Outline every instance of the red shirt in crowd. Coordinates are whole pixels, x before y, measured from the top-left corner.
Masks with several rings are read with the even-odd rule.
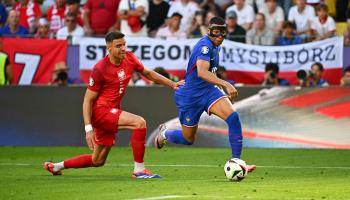
[[[88,0],[85,5],[85,10],[90,12],[90,17],[89,15],[91,29],[92,28],[95,32],[95,34],[106,34],[109,28],[116,22],[117,18],[117,12],[120,0]]]
[[[37,3],[32,1],[33,0],[28,0],[26,6],[22,6],[21,3],[18,3],[14,5],[13,9],[19,12],[20,13],[19,24],[20,25],[28,29],[36,26],[35,21],[36,17],[38,19],[40,18],[42,14],[39,6]]]
[[[51,30],[54,34],[55,33],[61,28],[64,26],[64,21],[65,15],[68,11],[68,9],[66,5],[65,5],[60,8],[58,8],[57,4],[55,4],[47,10],[47,18],[50,23],[50,32]]]
[[[117,66],[111,63],[108,56],[100,60],[94,67],[91,74],[88,88],[91,90],[99,93],[99,95],[94,103],[93,108],[94,109],[98,107],[116,108],[120,109],[120,104],[121,100],[125,93],[128,84],[132,76],[134,70],[141,72],[144,70],[144,66],[132,52],[127,51],[125,57],[119,66]]]

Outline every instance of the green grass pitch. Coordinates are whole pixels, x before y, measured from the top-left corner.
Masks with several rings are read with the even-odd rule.
[[[56,162],[80,154],[90,152],[86,147],[0,147],[0,200],[15,199],[39,199],[62,200],[75,199],[79,200],[98,199],[102,200],[113,199],[145,199],[149,200],[164,199],[206,199],[289,200],[341,200],[350,199],[350,150],[303,150],[273,149],[244,149],[243,159],[250,163],[255,163],[258,167],[256,171],[250,174],[242,182],[229,182],[224,178],[223,165],[228,159],[230,154],[229,149],[215,148],[165,148],[163,151],[148,147],[145,160],[151,170],[162,175],[162,179],[146,180],[136,180],[131,178],[132,166],[132,153],[131,148],[114,147],[111,152],[104,167],[96,168],[77,169],[65,170],[63,176],[55,177],[43,170],[42,163],[49,160]]]

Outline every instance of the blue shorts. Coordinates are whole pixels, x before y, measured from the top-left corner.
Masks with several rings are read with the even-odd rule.
[[[213,105],[218,101],[223,98],[227,97],[224,91],[220,89],[217,87],[212,87],[202,96],[198,96],[184,95],[175,93],[175,100],[178,110],[179,114],[178,112],[179,119],[181,124],[185,126],[192,127],[197,125],[202,114],[205,110],[210,115],[209,111],[212,105]]]

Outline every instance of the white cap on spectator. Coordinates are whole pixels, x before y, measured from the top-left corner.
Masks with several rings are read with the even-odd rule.
[[[38,24],[41,26],[48,26],[49,24],[48,20],[45,18],[40,18]]]

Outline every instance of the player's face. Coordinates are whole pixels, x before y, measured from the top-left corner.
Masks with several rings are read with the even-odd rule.
[[[124,38],[119,38],[121,39],[116,39],[106,47],[108,47],[109,54],[114,58],[119,60],[120,59],[124,59],[126,52],[126,42]]]
[[[212,24],[210,28],[209,26],[209,34],[211,41],[215,44],[213,45],[217,46],[221,45],[226,36],[227,32],[226,26]]]

